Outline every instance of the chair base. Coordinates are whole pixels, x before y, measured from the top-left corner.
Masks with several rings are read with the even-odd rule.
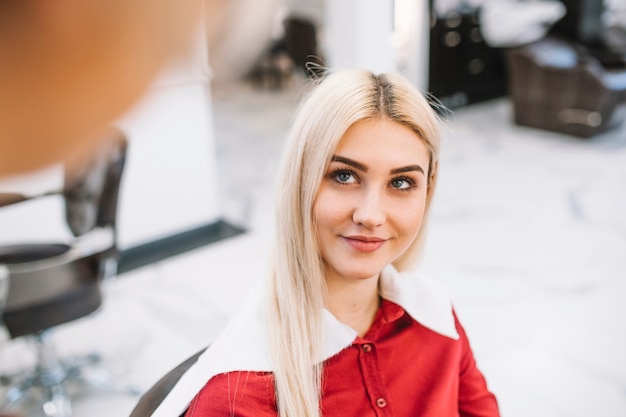
[[[51,417],[72,417],[72,410],[70,390],[78,388],[109,392],[122,392],[136,396],[140,396],[140,389],[133,387],[118,388],[106,371],[96,366],[100,361],[99,355],[93,354],[67,359],[58,357],[50,340],[50,336],[47,331],[33,336],[37,354],[37,366],[33,369],[21,372],[15,375],[0,377],[0,381],[5,387],[5,397],[0,406],[0,412],[7,411],[20,411],[29,405],[38,408],[42,416]]]

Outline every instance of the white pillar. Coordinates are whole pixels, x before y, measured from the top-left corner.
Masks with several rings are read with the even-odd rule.
[[[426,91],[428,87],[430,17],[428,1],[424,0],[395,0],[395,9],[394,13],[395,25],[395,43],[397,55],[397,70],[402,73],[422,91]]]
[[[394,50],[392,44],[392,36],[394,20],[393,11],[393,0],[326,0],[325,5],[325,34],[322,46],[326,56],[326,66],[332,69],[347,67],[359,67],[366,68],[376,73],[386,71],[395,71],[396,67]]]

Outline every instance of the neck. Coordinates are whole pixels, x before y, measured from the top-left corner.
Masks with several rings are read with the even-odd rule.
[[[380,303],[378,292],[378,285],[379,277],[377,276],[368,279],[358,280],[350,280],[339,278],[333,278],[327,277],[326,281],[327,285],[327,291],[326,308],[341,322],[349,326],[356,331],[361,337],[365,335],[373,322]]]

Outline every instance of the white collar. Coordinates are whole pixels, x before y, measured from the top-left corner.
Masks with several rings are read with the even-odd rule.
[[[259,282],[251,291],[241,310],[233,317],[223,332],[198,359],[196,363],[186,372],[155,411],[151,417],[166,417],[179,416],[197,393],[209,379],[218,374],[236,370],[263,371],[271,371],[272,369],[267,347],[263,321],[262,296],[262,288]],[[399,273],[393,266],[389,265],[382,271],[380,286],[381,297],[400,305],[411,317],[424,326],[448,338],[458,339],[450,298],[446,290],[441,284],[418,274]],[[335,355],[353,342],[357,335],[356,331],[338,321],[329,311],[325,310],[323,316],[325,336],[325,342],[323,348],[323,360]]]

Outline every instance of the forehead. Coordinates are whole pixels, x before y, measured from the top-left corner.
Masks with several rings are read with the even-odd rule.
[[[418,134],[408,127],[400,123],[384,118],[378,119],[367,119],[356,122],[343,135],[336,149],[334,154],[349,157],[374,166],[391,164],[400,166],[418,163],[427,169],[430,155],[424,140]]]

